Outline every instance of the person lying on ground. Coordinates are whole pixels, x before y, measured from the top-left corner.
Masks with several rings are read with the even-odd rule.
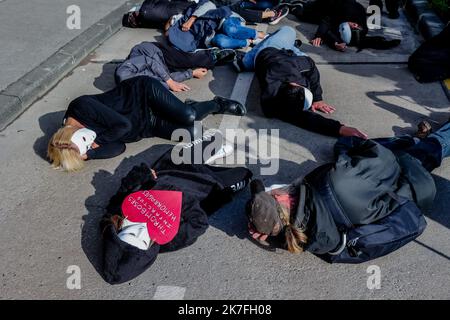
[[[261,89],[261,105],[264,115],[270,118],[277,118],[310,131],[330,136],[355,136],[367,138],[366,134],[355,128],[348,127],[335,120],[326,118],[316,113],[321,112],[328,114],[335,112],[334,107],[323,101],[319,72],[313,60],[298,48],[299,40],[296,40],[296,33],[294,29],[284,25],[278,30],[243,56],[238,58],[235,65],[238,71],[250,71],[255,70]]]
[[[195,133],[194,122],[202,120],[209,114],[230,114],[242,116],[246,113],[245,107],[238,102],[217,96],[213,100],[201,102],[182,102],[156,80],[146,76],[138,76],[121,82],[116,88],[101,94],[80,96],[71,102],[64,116],[63,125],[51,138],[48,145],[48,156],[54,168],[61,168],[66,171],[77,171],[84,167],[84,160],[95,159],[102,159],[114,157],[125,151],[125,143],[138,141],[143,138],[155,136],[170,140],[174,130],[181,128],[188,130],[193,138]]]
[[[285,6],[277,6],[278,1],[266,0],[240,0],[230,5],[231,10],[236,13],[244,19],[248,23],[267,23],[271,25],[276,25],[285,17],[289,14],[289,9]],[[212,1],[218,6],[219,6],[218,1]]]
[[[139,6],[133,7],[128,13],[124,14],[122,21],[123,26],[131,28],[163,28],[165,24],[172,16],[180,14],[193,3],[193,1],[185,0],[146,0]]]
[[[340,138],[334,147],[335,155],[335,162],[318,167],[304,178],[289,185],[266,192],[261,181],[256,180],[251,183],[252,199],[248,202],[249,230],[251,236],[266,245],[273,240],[274,247],[281,245],[294,254],[305,250],[323,257],[330,262],[363,262],[386,254],[396,249],[420,235],[426,224],[421,212],[429,210],[432,206],[436,192],[436,188],[430,172],[440,166],[442,160],[450,155],[450,121],[439,129],[422,140],[411,137],[389,138],[369,140],[352,137]]]
[[[103,250],[103,277],[108,283],[115,284],[127,282],[148,269],[157,258],[158,253],[175,251],[191,245],[205,232],[209,225],[208,217],[232,199],[237,192],[246,188],[252,176],[252,172],[243,167],[229,168],[190,163],[174,164],[171,158],[172,149],[166,152],[153,164],[143,163],[139,166],[135,166],[122,180],[119,189],[110,200],[100,226],[102,232]],[[203,140],[200,150],[202,154],[215,138],[205,136],[210,134],[207,131],[203,137],[210,141]],[[199,145],[193,143],[197,147],[182,148],[183,152],[193,152]]]
[[[244,26],[245,20],[232,11],[229,7],[225,6],[217,8],[212,2],[205,0],[200,0],[199,3],[190,7],[185,11],[183,16],[174,17],[168,22],[166,34],[170,43],[179,49],[185,52],[192,52],[198,49],[203,49],[216,46],[215,47],[232,49],[243,48],[259,43],[265,36],[265,33]],[[201,11],[200,15],[197,11]]]
[[[409,57],[408,64],[408,68],[414,75],[417,81],[425,83],[443,80],[450,78],[450,22],[442,31],[441,33],[434,37],[429,39],[419,46],[413,54]]]
[[[290,12],[295,15],[299,20],[311,23],[319,24],[315,36],[311,41],[312,45],[319,48],[323,43],[327,44],[329,47],[342,52],[346,50],[347,46],[353,46],[361,50],[365,48],[382,49],[390,49],[399,45],[401,41],[397,39],[391,40],[387,40],[383,37],[379,36],[368,36],[367,16],[365,8],[355,0],[313,0],[296,3]]]
[[[191,89],[181,82],[193,78],[202,79],[207,73],[207,67],[211,65],[211,58],[215,64],[219,64],[227,59],[231,61],[234,57],[235,53],[232,49],[219,49],[215,48],[210,50],[201,51],[193,53],[186,53],[182,51],[174,49],[160,49],[163,45],[158,43],[146,42],[142,42],[131,49],[130,53],[126,60],[117,67],[115,71],[115,79],[117,84],[132,77],[141,76],[149,76],[161,82],[162,85],[174,92],[187,91]],[[163,50],[171,54],[170,60],[172,61],[171,68],[168,67]],[[173,51],[177,51],[177,60],[173,59]],[[184,67],[190,63],[199,65],[193,65],[189,68]],[[174,61],[177,68],[174,68]],[[201,61],[202,56],[205,60]]]

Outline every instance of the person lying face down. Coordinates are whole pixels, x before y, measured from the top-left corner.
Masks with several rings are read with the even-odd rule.
[[[205,0],[200,0],[198,4],[193,5],[184,11],[183,15],[173,16],[166,25],[166,34],[170,43],[179,49],[185,52],[192,52],[198,49],[205,49],[214,46],[221,48],[235,49],[257,44],[265,37],[265,33],[244,26],[245,20],[237,14],[231,11],[230,7],[224,6],[217,8],[212,2]]]
[[[138,141],[143,138],[156,136],[170,140],[173,131],[179,128],[183,128],[189,131],[192,138],[194,134],[194,122],[201,120],[210,114],[223,114],[244,115],[246,111],[245,107],[238,102],[217,96],[212,101],[185,103],[181,101],[154,79],[146,76],[138,76],[121,82],[116,88],[101,94],[80,96],[71,102],[65,114],[62,127],[50,138],[47,154],[54,168],[60,168],[66,171],[76,171],[81,169],[84,165],[85,160],[94,159],[102,159],[114,157],[125,151],[125,143]]]
[[[158,80],[164,86],[174,92],[187,91],[191,89],[181,82],[193,78],[201,79],[207,74],[208,68],[212,68],[216,64],[223,62],[231,61],[235,54],[233,50],[221,49],[215,49],[193,53],[186,53],[164,44],[148,42],[142,42],[132,48],[130,53],[126,60],[117,67],[115,71],[115,79],[117,84],[127,79],[138,76],[149,76]],[[170,68],[166,61],[171,61]]]
[[[366,139],[366,134],[354,128],[343,125],[337,121],[323,117],[316,112],[331,113],[335,111],[334,107],[323,101],[319,72],[313,60],[300,50],[297,46],[296,33],[294,29],[288,26],[284,26],[244,55],[242,59],[236,62],[235,66],[239,71],[248,70],[255,70],[261,89],[261,104],[264,114],[268,117],[274,117],[313,132],[331,136],[358,136]]]
[[[166,152],[152,165],[143,164],[136,166],[122,179],[121,184],[117,192],[110,200],[100,226],[102,232],[103,248],[103,266],[102,275],[107,282],[113,284],[129,281],[149,268],[157,257],[158,253],[178,250],[193,244],[208,228],[208,216],[233,199],[234,194],[245,188],[249,182],[252,175],[248,169],[242,167],[228,168],[212,166],[201,164],[173,164],[171,157],[172,149]],[[211,143],[203,140],[201,150]]]
[[[450,123],[448,122],[436,132],[421,140],[410,137],[365,140],[355,137],[340,138],[335,146],[335,162],[318,167],[303,179],[286,186],[266,192],[263,183],[257,179],[251,182],[252,199],[247,203],[248,224],[250,235],[255,239],[262,241],[277,239],[292,253],[298,253],[306,250],[321,256],[339,253],[346,248],[351,249],[358,253],[358,240],[345,242],[345,233],[350,234],[351,230],[363,226],[374,225],[379,231],[391,230],[377,237],[377,241],[384,241],[389,247],[389,237],[393,237],[400,230],[404,230],[417,228],[407,241],[388,249],[381,247],[371,256],[367,256],[358,262],[386,254],[411,240],[421,233],[426,224],[420,212],[431,208],[436,192],[434,181],[429,172],[440,166],[442,159],[450,155]],[[410,220],[411,212],[415,212],[416,218]]]
[[[296,5],[291,11],[298,19],[307,22],[319,24],[315,37],[310,41],[314,46],[319,47],[323,43],[327,44],[329,47],[339,51],[345,51],[348,46],[353,46],[359,49],[367,48],[382,49],[389,49],[399,45],[400,40],[387,40],[383,37],[368,37],[367,15],[366,10],[362,5],[355,0],[315,0],[311,1],[305,1],[305,3]]]

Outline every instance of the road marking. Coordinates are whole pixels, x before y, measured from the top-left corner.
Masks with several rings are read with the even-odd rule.
[[[158,286],[154,295],[152,299],[155,300],[183,300],[187,288],[175,286]]]
[[[231,94],[230,99],[238,101],[244,105],[246,104],[247,97],[254,77],[254,72],[243,72],[238,74],[236,81]],[[239,127],[239,123],[242,117],[240,116],[224,115],[220,124],[219,130],[225,134],[226,129],[236,129]],[[268,24],[258,24],[258,30],[263,32],[267,32]]]

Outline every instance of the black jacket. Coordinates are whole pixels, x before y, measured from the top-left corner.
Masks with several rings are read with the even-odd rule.
[[[177,250],[193,244],[208,228],[208,216],[212,213],[231,200],[234,193],[245,188],[252,177],[252,173],[244,167],[228,168],[186,164],[174,165],[171,159],[171,150],[168,150],[152,167],[157,173],[157,179],[153,180],[149,165],[143,164],[136,166],[123,178],[119,190],[111,199],[107,208],[107,212],[101,224],[104,242],[104,262],[103,271],[105,280],[110,283],[120,283],[130,280],[145,271],[154,261],[158,252],[165,252]],[[173,190],[182,192],[182,208],[181,219],[178,232],[174,239],[168,243],[161,246],[155,243],[146,251],[138,249],[121,241],[118,237],[111,221],[111,216],[115,214],[121,214],[121,205],[126,196],[138,190]]]
[[[276,117],[308,130],[327,135],[334,136],[339,136],[339,130],[342,125],[337,121],[323,117],[320,115],[310,111],[304,111],[300,108],[291,108],[281,105],[277,95],[281,85],[291,82],[294,82],[310,89],[313,94],[313,101],[322,101],[322,89],[320,83],[320,74],[313,60],[307,56],[297,56],[292,51],[288,50],[272,48],[266,48],[259,53],[256,59],[255,70],[261,89],[261,104],[264,114],[268,117]]]
[[[404,153],[395,154],[374,141],[351,137],[339,139],[335,146],[336,160],[334,164],[329,164],[319,167],[308,175],[298,185],[300,200],[294,220],[297,226],[306,226],[306,232],[309,239],[307,250],[316,254],[322,254],[335,250],[339,245],[341,240],[339,231],[333,218],[327,207],[327,201],[331,201],[318,192],[323,185],[324,178],[329,184],[331,190],[328,194],[332,199],[342,210],[353,225],[363,225],[372,223],[388,215],[396,209],[399,205],[395,198],[399,196],[415,201],[422,210],[429,209],[434,199],[436,191],[433,179],[427,170],[423,168],[419,161]],[[302,220],[296,217],[303,216]]]

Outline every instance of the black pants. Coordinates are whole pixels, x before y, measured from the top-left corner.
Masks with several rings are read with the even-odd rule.
[[[155,27],[159,28],[164,26],[171,16],[182,13],[182,12],[193,3],[186,0],[174,0],[170,1],[164,0],[145,0],[140,9],[139,14],[138,22],[140,27],[149,28]]]
[[[153,43],[163,52],[163,54],[166,64],[171,71],[176,71],[189,69],[202,68],[213,69],[215,64],[215,60],[210,50],[202,50],[195,52],[185,52],[178,49],[172,46],[165,41],[163,42],[157,42]]]
[[[154,135],[165,139],[170,139],[174,130],[181,128],[187,129],[191,134],[191,136],[194,136],[194,122],[202,120],[209,114],[220,112],[220,106],[217,102],[213,100],[201,102],[193,102],[189,103],[183,102],[163,86],[159,81],[152,79],[153,85],[151,86],[151,90],[148,94],[148,100],[154,115],[153,124],[152,122],[153,129],[152,131]]]
[[[397,12],[399,8],[400,2],[399,0],[385,0],[385,2],[386,8],[389,13],[393,13]],[[383,4],[382,0],[370,0],[369,5],[375,5],[379,6],[382,11],[383,8]]]

